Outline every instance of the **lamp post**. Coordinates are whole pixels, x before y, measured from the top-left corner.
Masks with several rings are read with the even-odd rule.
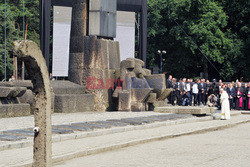
[[[159,54],[161,59],[160,60],[160,71],[162,75],[162,63],[163,65],[162,59],[162,55],[167,53],[166,52],[165,50],[160,51],[162,50],[158,50],[158,54]]]

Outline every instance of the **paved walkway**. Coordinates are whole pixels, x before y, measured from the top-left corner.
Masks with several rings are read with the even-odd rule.
[[[131,131],[125,131],[118,133],[110,133],[99,136],[88,137],[71,140],[67,140],[59,142],[53,143],[53,161],[58,162],[63,161],[68,159],[80,157],[86,155],[99,153],[104,151],[117,149],[147,142],[157,140],[169,138],[182,135],[189,134],[222,128],[223,128],[237,124],[250,121],[250,115],[239,115],[234,117],[230,120],[224,121],[218,120],[214,120],[199,122],[193,122],[182,124],[176,124],[176,121],[167,121],[172,123],[167,126],[152,126],[144,129],[138,128],[138,130],[135,129]],[[14,166],[32,164],[32,146],[23,148],[11,149],[0,151],[0,166]],[[116,127],[111,129],[115,131],[120,128]],[[141,127],[140,124],[136,126]],[[150,124],[153,125],[154,123]]]
[[[161,113],[151,112],[83,112],[81,113],[56,113],[52,114],[52,124],[54,125],[67,124],[78,122],[97,121],[101,120],[114,119],[119,119],[127,117],[132,117],[149,116],[154,114],[155,115],[161,115]],[[0,121],[0,131],[7,130],[26,128],[34,127],[34,117],[33,115],[31,116],[21,117],[5,118],[1,118]]]
[[[119,150],[111,151],[100,154],[91,155],[59,163],[53,166],[60,167],[77,167],[81,166],[88,167],[249,167],[250,157],[249,141],[250,137],[250,133],[246,133],[250,128],[250,123],[247,123],[228,129],[200,134],[179,137],[161,141],[152,142],[131,147],[124,148]]]

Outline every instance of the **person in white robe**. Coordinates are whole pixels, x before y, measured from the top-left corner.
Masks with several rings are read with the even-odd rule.
[[[221,104],[221,119],[224,120],[230,119],[230,109],[229,98],[228,93],[224,90],[222,89],[220,90],[221,94],[220,100]]]

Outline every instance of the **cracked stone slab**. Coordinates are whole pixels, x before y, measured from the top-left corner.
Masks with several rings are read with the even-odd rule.
[[[13,135],[22,136],[26,136],[33,137],[34,136],[34,132],[33,131],[18,129],[20,130],[11,130],[3,131],[4,134]]]
[[[94,121],[96,122],[92,122],[90,123],[97,124],[105,125],[116,126],[121,126],[119,127],[123,126],[127,126],[127,124],[123,123],[114,122],[102,121]]]
[[[108,125],[101,125],[97,124],[85,123],[74,123],[71,125],[79,126],[88,127],[96,129],[102,129],[109,128],[112,126]]]
[[[0,141],[15,141],[24,139],[28,139],[25,137],[12,135],[0,134]]]
[[[79,131],[89,131],[93,129],[94,128],[86,127],[77,126],[69,125],[54,125],[53,128],[62,129],[68,130]]]
[[[142,125],[143,123],[142,122],[134,121],[130,120],[132,121],[128,120],[124,120],[114,119],[108,119],[110,120],[106,120],[112,122],[117,122],[126,123],[132,125]]]

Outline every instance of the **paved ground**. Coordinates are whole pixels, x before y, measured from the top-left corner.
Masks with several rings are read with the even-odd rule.
[[[136,117],[154,115],[160,114],[164,114],[165,113],[147,112],[82,112],[80,113],[54,113],[52,116],[52,124],[54,125],[67,124],[76,122],[95,121],[111,119],[118,119],[128,117]],[[34,117],[33,115],[31,116],[22,117],[6,118],[1,118],[0,121],[0,131],[7,130],[26,128],[34,127]]]
[[[55,165],[59,167],[75,167],[79,166],[94,167],[162,167],[174,167],[179,166],[183,167],[200,166],[212,167],[214,166],[219,167],[223,166],[228,167],[245,167],[249,166],[250,158],[250,133],[248,133],[250,128],[250,123],[247,123],[228,129],[200,134],[179,137],[171,139],[149,143],[122,149],[84,157],[71,160]]]

